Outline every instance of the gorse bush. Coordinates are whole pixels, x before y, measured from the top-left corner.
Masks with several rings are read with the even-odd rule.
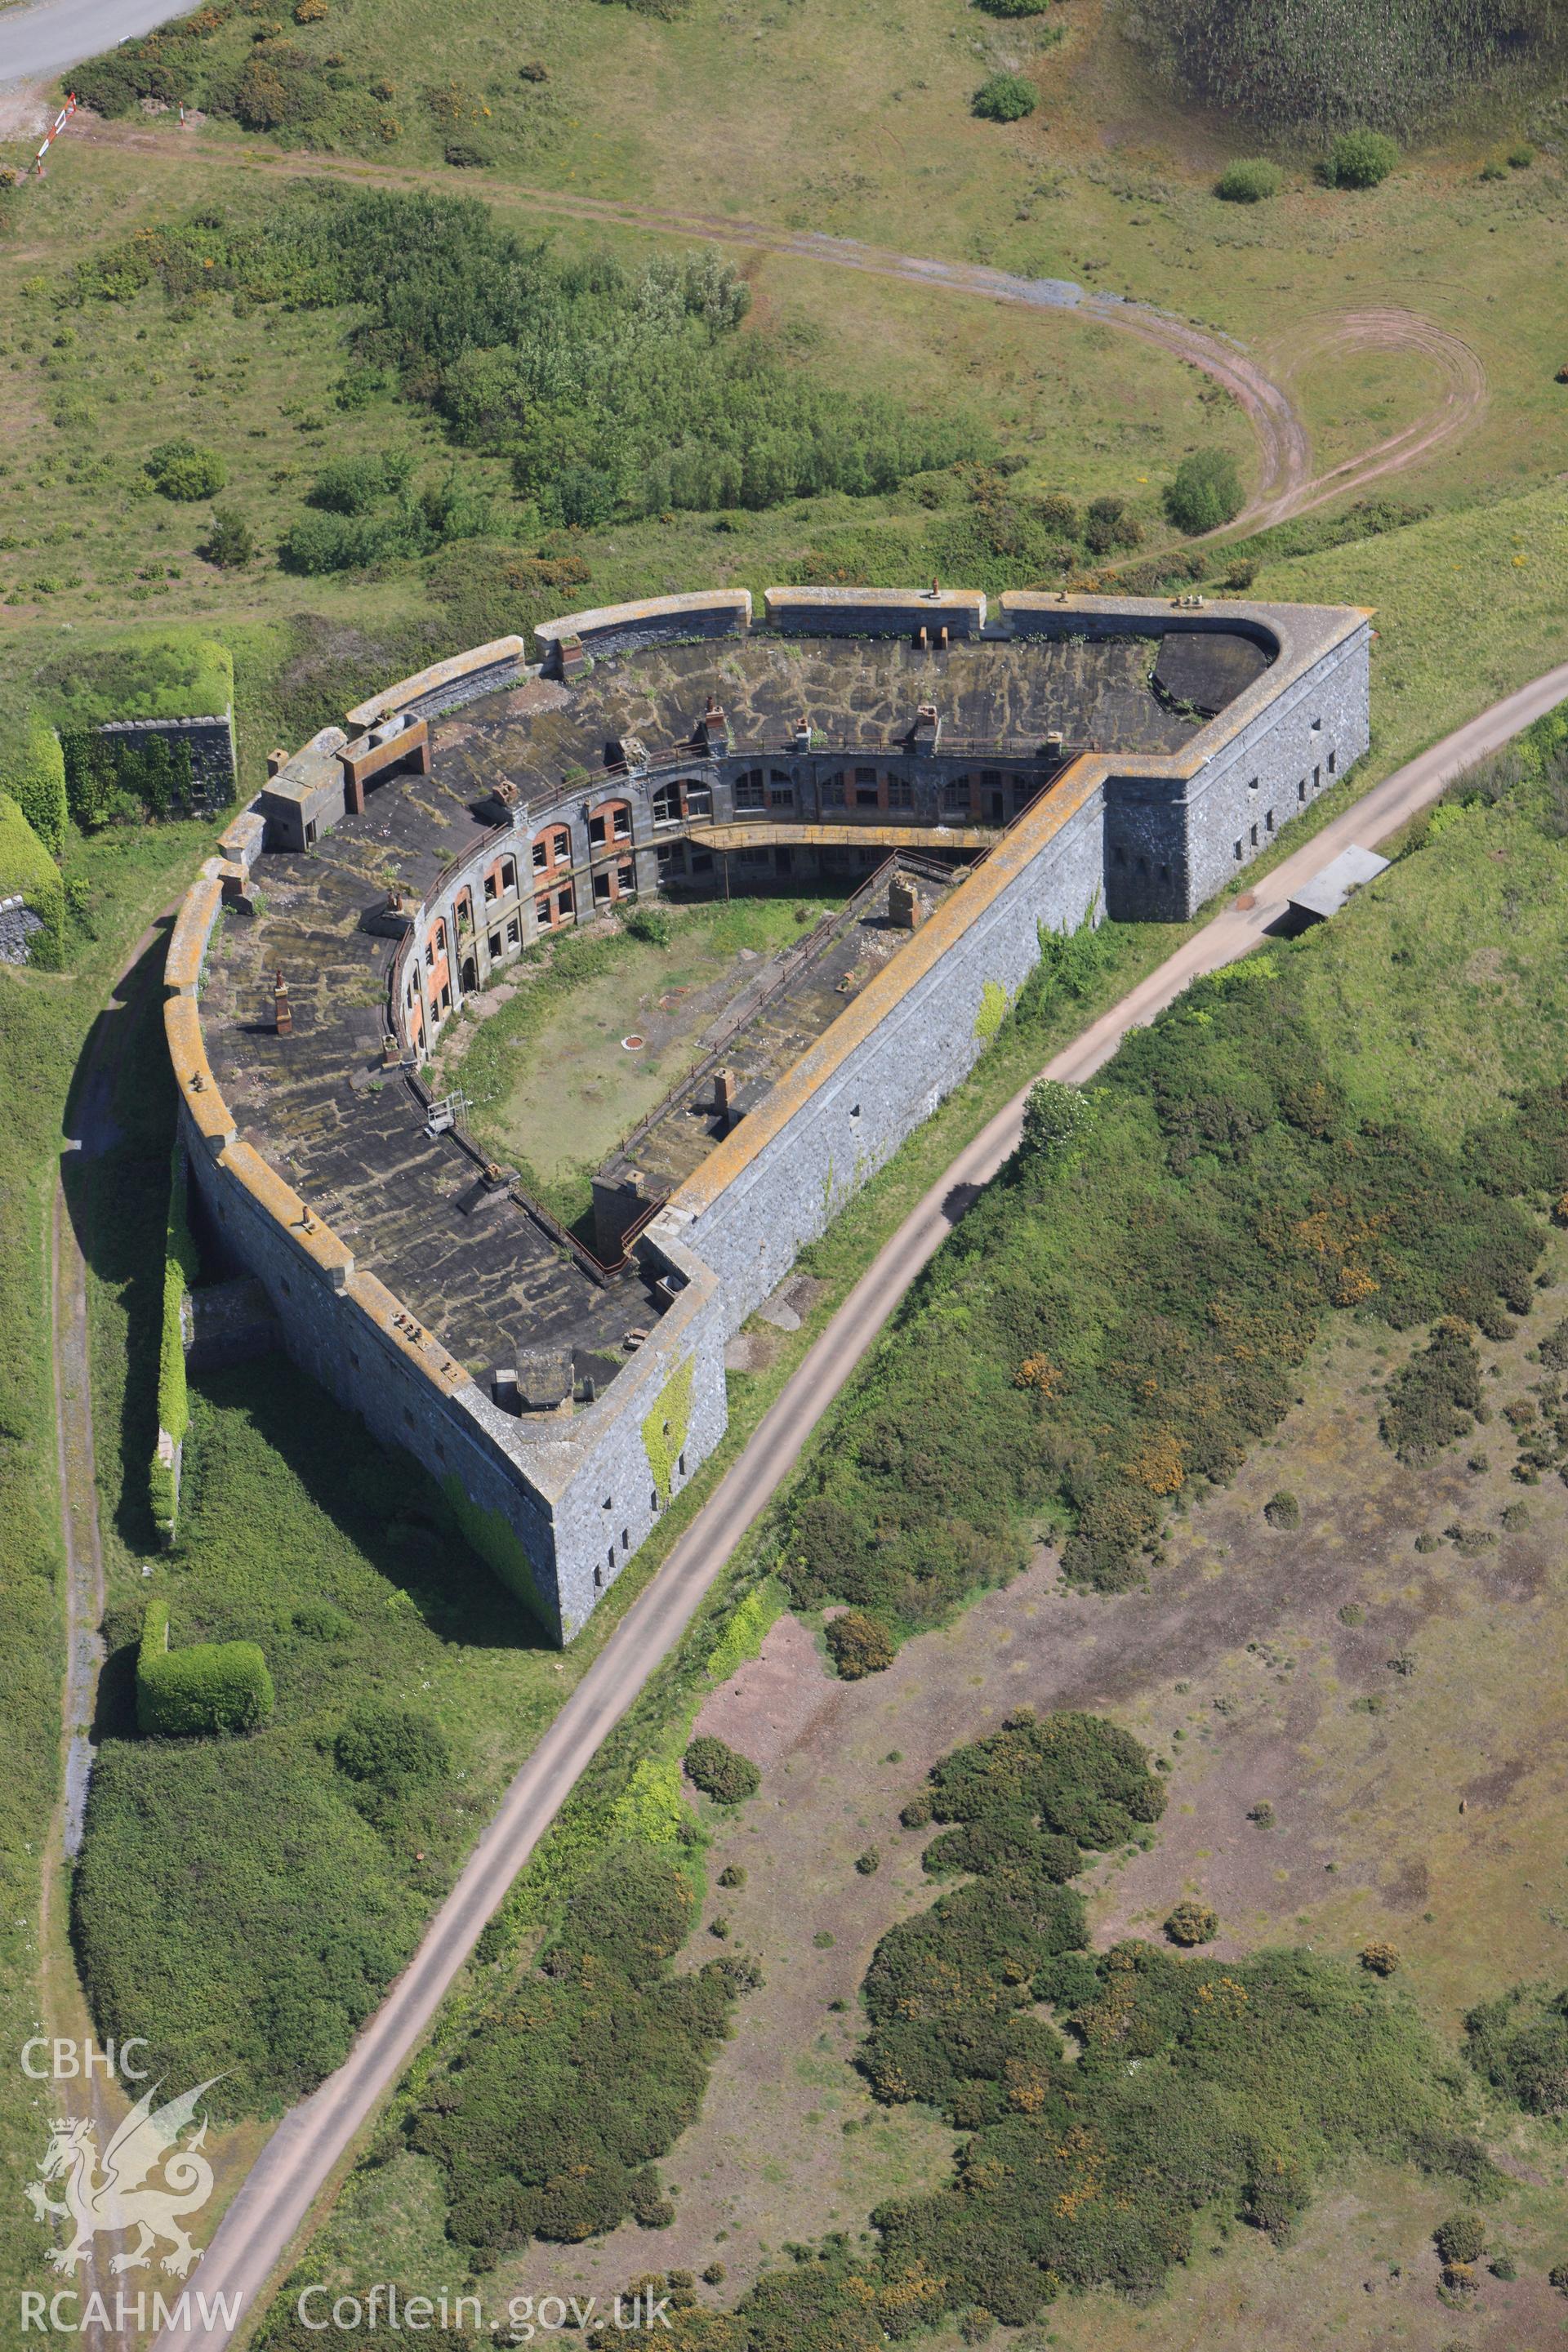
[[[692,1927],[696,1889],[678,1864],[663,1853],[634,1846],[610,1850],[573,1891],[564,1925],[547,1946],[537,1969],[479,2021],[447,2068],[434,2075],[406,2128],[410,2146],[440,2164],[448,2199],[447,2232],[479,2264],[536,2237],[574,2243],[630,2218],[655,2221],[663,2203],[650,2160],[666,2152],[699,2111],[710,2051],[725,2032],[733,2000],[761,1980],[752,1964],[723,1957],[679,1975],[668,1965]]]
[[[1479,2006],[1466,2017],[1466,2050],[1471,2064],[1502,2095],[1530,2113],[1557,2117],[1568,2112],[1568,1990],[1552,1992],[1542,1987],[1517,1988],[1500,2000]]]
[[[307,494],[308,504],[332,513],[358,516],[368,512],[387,496],[396,495],[406,488],[414,471],[415,458],[411,450],[387,449],[334,460],[319,472]]]
[[[1034,2056],[1054,2066],[1060,2042],[1028,2014],[1035,1979],[1058,1955],[1080,1948],[1088,1939],[1082,1901],[1066,1884],[1085,1864],[1081,1850],[1121,1843],[1163,1811],[1166,1794],[1138,1742],[1096,1717],[1060,1713],[1037,1723],[1026,1711],[994,1737],[953,1752],[933,1768],[928,1783],[932,1819],[955,1824],[927,1847],[923,1864],[932,1876],[967,1874],[970,1882],[883,1937],[866,1977],[863,1998],[873,2030],[858,2061],[878,2096],[889,2101],[923,2100],[965,2128],[998,2119],[1008,2108],[1007,2084]]]
[[[826,1643],[842,1680],[858,1680],[890,1666],[896,1649],[887,1626],[862,1611],[847,1610],[832,1619],[826,1630]]]
[[[1379,1425],[1384,1438],[1404,1462],[1417,1467],[1428,1465],[1448,1445],[1471,1433],[1474,1414],[1481,1402],[1479,1360],[1469,1325],[1447,1317],[1436,1325],[1426,1346],[1411,1358],[1389,1382],[1388,1400]]]
[[[756,1765],[715,1737],[704,1735],[693,1739],[687,1748],[683,1760],[684,1772],[697,1788],[721,1804],[738,1804],[755,1795],[761,1784],[761,1775]]]
[[[1065,1162],[1027,1148],[967,1215],[908,1300],[869,1376],[852,1386],[827,1448],[796,1487],[784,1578],[802,1606],[845,1601],[902,1630],[930,1623],[970,1591],[1012,1575],[1027,1557],[1032,1516],[1052,1504],[1072,1528],[1062,1557],[1069,1578],[1108,1590],[1138,1579],[1173,1499],[1226,1480],[1290,1402],[1304,1354],[1327,1314],[1348,1307],[1405,1328],[1451,1313],[1483,1324],[1528,1308],[1539,1234],[1493,1176],[1484,1185],[1451,1150],[1396,1122],[1354,1112],[1300,999],[1305,950],[1283,948],[1194,986],[1151,1027],[1131,1035],[1095,1088],[1092,1129]],[[1538,1172],[1568,1129],[1560,1093],[1503,1123],[1542,1136],[1526,1159]],[[1495,1165],[1518,1168],[1521,1146],[1498,1144]]]
[[[216,453],[201,448],[186,436],[167,442],[152,450],[144,467],[157,491],[172,500],[186,502],[207,499],[225,486],[227,477],[225,463]]]

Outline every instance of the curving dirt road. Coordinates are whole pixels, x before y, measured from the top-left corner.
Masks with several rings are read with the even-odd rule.
[[[989,1122],[895,1233],[836,1314],[661,1570],[628,1613],[518,1775],[410,1963],[334,2075],[285,2116],[220,2222],[195,2278],[207,2298],[227,2297],[237,2316],[163,2332],[154,2352],[224,2352],[254,2312],[319,2196],[406,2065],[487,1920],[558,1812],[587,1763],[677,1642],[742,1537],[795,1465],[807,1438],[879,1335],[908,1287],[1019,1142],[1026,1088]],[[1281,913],[1290,894],[1353,841],[1367,846],[1385,838],[1436,797],[1455,776],[1568,696],[1568,662],[1504,699],[1377,785],[1213,920],[1051,1062],[1042,1075],[1080,1084],[1104,1066],[1130,1028],[1147,1024],[1192,982],[1250,952]]]
[[[1323,316],[1309,323],[1300,342],[1291,349],[1284,382],[1276,381],[1239,341],[1155,306],[1065,279],[1025,278],[983,265],[903,255],[857,240],[709,214],[688,214],[529,186],[468,172],[463,188],[548,213],[768,252],[931,287],[1037,311],[1073,312],[1153,344],[1205,373],[1234,399],[1252,425],[1259,451],[1260,478],[1253,499],[1231,524],[1204,537],[1215,540],[1279,522],[1415,463],[1474,421],[1487,397],[1486,373],[1476,352],[1454,332],[1414,312],[1388,308]],[[1288,388],[1289,379],[1315,358],[1354,348],[1417,351],[1434,361],[1447,379],[1441,401],[1391,437],[1324,475],[1314,475],[1309,430]],[[199,127],[180,134],[228,161],[242,160],[291,176],[342,176],[403,186],[414,182],[450,188],[452,174],[338,157],[290,153],[248,140],[239,159],[231,142],[203,142]],[[166,134],[89,118],[72,135],[93,142],[154,152],[166,146]]]

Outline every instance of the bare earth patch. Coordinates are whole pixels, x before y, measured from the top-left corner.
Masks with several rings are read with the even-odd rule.
[[[1106,1599],[1065,1589],[1047,1556],[1006,1590],[982,1594],[954,1623],[906,1644],[889,1672],[853,1685],[831,1677],[812,1631],[786,1615],[759,1654],[708,1700],[699,1721],[762,1766],[762,1793],[732,1817],[710,1812],[709,1893],[687,1966],[725,1948],[755,1954],[767,1976],[716,2059],[702,2116],[661,2167],[679,2217],[668,2231],[625,2227],[594,2247],[535,2247],[503,2273],[513,2291],[605,2293],[644,2269],[725,2263],[727,2301],[786,2242],[861,2227],[878,2202],[944,2179],[955,2136],[914,2110],[877,2111],[851,2063],[861,2033],[857,1991],[878,1937],[934,1895],[898,1813],[933,1760],[1022,1705],[1108,1710],[1171,1762],[1171,1804],[1152,1852],[1108,1856],[1086,1876],[1095,1943],[1152,1935],[1181,1895],[1200,1894],[1221,1916],[1220,1955],[1296,1940],[1352,1958],[1374,1937],[1399,1948],[1402,1982],[1450,2038],[1466,2006],[1522,1977],[1568,1981],[1568,1758],[1559,1695],[1568,1672],[1568,1496],[1555,1478],[1526,1489],[1509,1475],[1515,1450],[1501,1415],[1426,1472],[1402,1467],[1377,1437],[1382,1385],[1410,1343],[1347,1325],[1302,1373],[1301,1403],[1226,1490],[1178,1521],[1148,1591]],[[1562,2312],[1542,2273],[1567,2251],[1557,2154],[1543,2155],[1521,2127],[1519,2198],[1500,2210],[1497,2240],[1521,2252],[1517,2283],[1484,2282],[1478,2312],[1458,2315],[1436,2303],[1428,2233],[1455,2189],[1397,2172],[1340,2185],[1282,2254],[1248,2231],[1199,2232],[1199,2259],[1153,2307],[1097,2295],[1052,2308],[1061,2346],[1384,2346],[1445,2352],[1458,2323],[1482,2351],[1562,2340]],[[1557,1310],[1549,1300],[1506,1347],[1482,1346],[1489,1393],[1504,1402],[1539,1376],[1524,1354]],[[1300,1498],[1300,1528],[1274,1531],[1262,1505],[1283,1484]],[[1497,1539],[1415,1552],[1415,1536],[1454,1525]],[[1531,1524],[1505,1533],[1500,1511],[1524,1498]],[[1478,1475],[1465,1463],[1483,1439],[1492,1467]],[[740,1888],[716,1883],[731,1864],[747,1873]]]

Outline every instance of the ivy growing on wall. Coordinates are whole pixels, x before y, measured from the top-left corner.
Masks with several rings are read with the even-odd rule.
[[[655,1405],[642,1425],[642,1435],[653,1481],[661,1506],[668,1504],[673,1489],[674,1473],[689,1436],[694,1374],[694,1359],[688,1359],[668,1380]]]

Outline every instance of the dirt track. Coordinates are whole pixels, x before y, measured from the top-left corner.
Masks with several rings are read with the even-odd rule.
[[[908,256],[857,241],[717,215],[677,213],[570,193],[522,186],[479,173],[464,173],[464,190],[542,211],[758,250],[925,285],[1031,310],[1076,314],[1153,343],[1205,373],[1237,402],[1253,427],[1259,449],[1260,479],[1253,500],[1218,537],[1276,523],[1414,464],[1472,422],[1488,396],[1485,372],[1476,352],[1453,332],[1413,312],[1390,308],[1331,314],[1308,322],[1278,382],[1237,341],[1149,304],[1067,280],[1023,278],[983,265]],[[1440,403],[1371,449],[1321,476],[1314,475],[1309,431],[1287,385],[1307,362],[1337,350],[1415,350],[1436,361],[1448,381]],[[199,128],[187,128],[183,136],[214,156],[296,176],[334,175],[405,186],[412,181],[449,187],[453,174],[342,158],[289,153],[251,140],[237,152],[231,141],[204,140]],[[166,148],[168,133],[89,120],[70,134],[96,144],[157,152]]]

